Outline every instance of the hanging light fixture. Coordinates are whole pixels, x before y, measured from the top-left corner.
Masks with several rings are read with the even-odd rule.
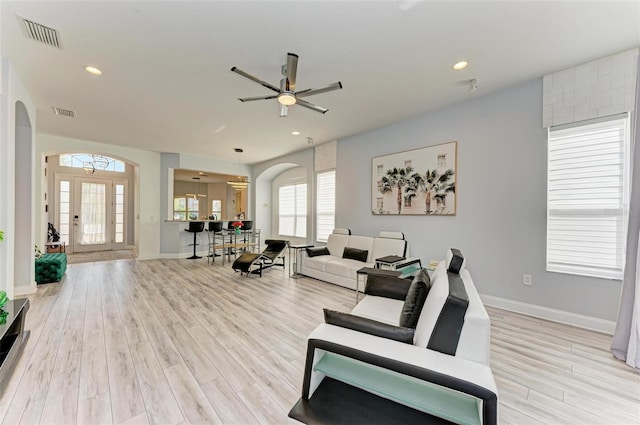
[[[112,159],[108,157],[98,154],[71,154],[72,158],[83,161],[82,167],[86,174],[94,174],[98,170],[106,170],[110,166]]]
[[[186,193],[185,196],[190,197],[196,200],[200,197],[205,197],[208,195],[198,193],[199,189],[198,191],[197,183],[199,183],[200,177],[192,177],[193,183],[194,193]]]
[[[227,181],[227,185],[228,184],[237,191],[240,191],[248,187],[249,183],[245,176],[240,176],[240,156],[243,152],[243,148],[236,148],[234,149],[238,156],[238,176],[234,177]]]

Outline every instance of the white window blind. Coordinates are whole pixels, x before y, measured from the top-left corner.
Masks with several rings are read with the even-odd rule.
[[[619,117],[568,128],[550,129],[548,143],[547,222],[547,270],[551,271],[621,280],[624,266],[626,231],[629,170],[628,161],[628,119]]]
[[[335,170],[317,173],[317,213],[316,222],[317,226],[316,233],[316,240],[322,242],[326,242],[329,236],[335,227]]]
[[[298,184],[296,185],[281,186],[279,189],[279,235],[306,238],[306,231],[307,201],[306,197],[307,191],[307,184]]]

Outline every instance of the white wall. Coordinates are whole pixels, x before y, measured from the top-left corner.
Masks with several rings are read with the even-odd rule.
[[[380,230],[403,231],[407,236],[410,253],[426,262],[442,258],[447,248],[458,247],[468,259],[469,268],[480,293],[488,295],[615,322],[622,282],[545,272],[546,197],[546,130],[542,126],[542,80],[538,79],[497,93],[476,98],[433,113],[340,140],[338,144],[336,227],[350,227],[354,234],[375,235]],[[415,216],[373,216],[370,211],[371,157],[447,142],[458,141],[458,167],[456,192],[458,204],[457,217]],[[522,285],[522,273],[533,274],[533,287]]]
[[[34,223],[37,219],[37,209],[28,211],[16,211],[15,201],[17,192],[29,197],[33,206],[34,187],[40,183],[32,178],[27,182],[16,180],[16,170],[30,170],[34,168],[33,156],[36,120],[36,108],[14,68],[8,60],[0,58],[2,94],[0,98],[0,227],[5,233],[4,242],[0,243],[0,289],[5,290],[10,298],[35,291],[34,264],[33,246],[34,242]],[[18,130],[23,139],[29,139],[31,143],[28,154],[20,155],[21,163],[16,163],[16,102],[22,102],[26,109],[30,124],[30,137],[25,137],[26,127]],[[28,244],[28,254],[16,252],[16,238]],[[16,214],[27,214],[29,219],[20,223],[21,228],[16,228]]]
[[[160,219],[161,215],[160,190],[160,153],[146,151],[127,147],[38,133],[37,138],[36,158],[70,152],[78,152],[99,153],[123,159],[138,166],[136,187],[128,189],[136,191],[136,218],[138,222],[136,239],[138,251],[138,259],[142,260],[160,257]],[[46,238],[46,217],[36,227],[36,234]],[[36,210],[43,210],[44,206],[42,197],[37,195]],[[36,170],[36,181],[41,180],[42,168]],[[43,188],[37,188],[37,194],[43,193]]]

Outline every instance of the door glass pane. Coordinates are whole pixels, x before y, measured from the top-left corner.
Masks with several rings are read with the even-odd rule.
[[[81,188],[81,210],[80,214],[81,226],[81,232],[80,245],[96,245],[106,243],[106,185],[104,184],[83,182]]]
[[[59,184],[59,192],[58,215],[58,221],[60,237],[60,242],[64,242],[65,244],[69,244],[70,240],[69,234],[70,228],[70,181],[61,180]]]
[[[124,201],[125,197],[124,192],[124,184],[115,184],[115,227],[114,240],[116,243],[120,243],[124,242]]]

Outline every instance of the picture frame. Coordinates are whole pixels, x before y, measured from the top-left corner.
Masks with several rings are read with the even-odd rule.
[[[371,210],[373,215],[422,215],[455,216],[457,208],[457,141],[449,142],[372,158],[372,165]]]

